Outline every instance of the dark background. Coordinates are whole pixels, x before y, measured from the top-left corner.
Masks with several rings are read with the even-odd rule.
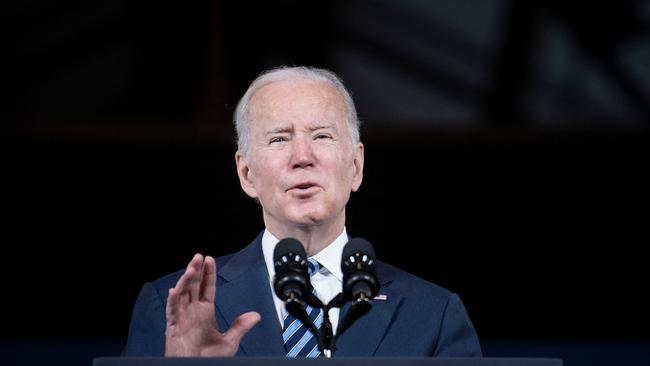
[[[3,128],[0,141],[3,160],[2,237],[4,277],[0,349],[12,362],[88,364],[93,356],[118,355],[125,340],[131,308],[143,283],[184,267],[195,251],[219,256],[243,248],[263,227],[260,210],[240,189],[235,170],[232,113],[239,98],[260,71],[279,65],[310,65],[329,68],[343,77],[357,104],[366,151],[365,181],[348,206],[348,233],[367,238],[375,245],[378,257],[460,294],[472,318],[487,356],[562,357],[567,365],[619,363],[648,364],[650,357],[646,247],[649,221],[650,7],[648,1],[425,1],[292,1],[264,2],[235,1],[171,3],[120,1],[66,4],[35,1],[3,5],[10,38],[5,45]]]

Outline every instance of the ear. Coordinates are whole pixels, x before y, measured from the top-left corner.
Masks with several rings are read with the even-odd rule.
[[[359,142],[355,148],[353,164],[354,171],[353,173],[352,182],[351,189],[352,187],[352,192],[356,192],[359,188],[362,182],[363,178],[364,154],[364,145]]]
[[[235,158],[237,169],[238,176],[240,181],[240,185],[245,193],[252,198],[257,198],[258,196],[257,192],[255,188],[254,183],[253,174],[250,168],[250,165],[247,160],[241,152],[238,150],[235,154]]]

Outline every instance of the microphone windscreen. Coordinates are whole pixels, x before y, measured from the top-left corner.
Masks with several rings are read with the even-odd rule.
[[[373,247],[370,242],[365,239],[361,238],[353,238],[348,241],[343,250],[342,260],[345,260],[356,253],[362,253],[368,256],[370,259],[375,260],[375,253]]]
[[[273,257],[275,262],[279,261],[281,257],[285,256],[289,253],[297,254],[306,259],[307,258],[306,253],[303,246],[298,240],[291,238],[286,238],[279,241],[275,247]]]

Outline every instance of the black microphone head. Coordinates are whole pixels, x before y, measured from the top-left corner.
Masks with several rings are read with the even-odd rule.
[[[348,258],[356,253],[362,253],[367,255],[370,259],[375,260],[375,254],[374,249],[370,242],[363,238],[353,238],[348,241],[348,243],[344,246],[342,260]]]
[[[274,250],[274,266],[275,270],[274,283],[274,290],[276,294],[281,300],[286,301],[289,299],[296,299],[304,300],[309,293],[310,285],[307,262],[307,256],[303,246],[298,240],[291,238],[286,238],[279,241]]]
[[[290,253],[300,255],[300,257],[306,259],[307,257],[306,253],[302,244],[297,240],[293,238],[286,238],[279,241],[275,247],[274,252],[273,259],[274,263],[278,262],[282,257]]]
[[[366,240],[362,238],[353,238],[344,246],[341,263],[341,267],[343,274],[343,292],[345,299],[357,302],[366,298],[371,299],[378,294],[379,286],[379,280],[376,272],[375,253],[371,244]]]

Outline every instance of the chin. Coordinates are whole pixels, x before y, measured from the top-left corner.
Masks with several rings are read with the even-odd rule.
[[[318,225],[324,221],[325,217],[322,212],[314,211],[303,211],[299,212],[294,212],[288,215],[290,221],[298,225],[305,226],[309,226]]]
[[[320,224],[324,221],[318,217],[312,216],[303,216],[298,218],[291,220],[293,223],[299,226],[315,226]]]

